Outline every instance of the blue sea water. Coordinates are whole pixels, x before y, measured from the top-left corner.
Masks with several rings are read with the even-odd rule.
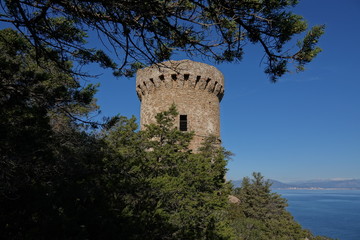
[[[360,240],[360,190],[277,190],[275,191],[288,200],[289,207],[287,209],[294,217],[296,221],[300,223],[305,229],[308,229],[316,235],[328,236],[335,239],[344,240]]]

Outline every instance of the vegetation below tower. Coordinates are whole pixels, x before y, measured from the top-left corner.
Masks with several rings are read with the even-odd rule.
[[[224,180],[226,162],[231,154],[220,147],[215,147],[214,138],[208,138],[197,154],[188,149],[193,133],[179,131],[172,124],[177,114],[175,106],[156,116],[156,124],[150,124],[144,131],[138,131],[134,118],[115,117],[101,124],[87,122],[80,119],[98,108],[93,97],[97,87],[90,85],[81,89],[78,80],[57,65],[45,60],[20,36],[13,30],[8,29],[0,31],[1,68],[0,72],[1,158],[0,176],[1,180],[0,195],[0,232],[3,239],[258,239],[327,239],[312,236],[309,232],[302,230],[285,209],[285,200],[270,192],[269,183],[263,180],[261,174],[255,174],[253,181],[245,179],[240,189],[231,190],[231,185]],[[230,205],[228,197],[232,190],[240,200],[240,204]]]

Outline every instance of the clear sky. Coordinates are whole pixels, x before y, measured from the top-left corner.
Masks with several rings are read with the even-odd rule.
[[[221,103],[221,133],[224,146],[235,154],[232,161],[228,165],[227,179],[237,180],[256,171],[261,172],[265,177],[282,181],[330,178],[360,178],[360,26],[360,0],[302,0],[293,12],[304,16],[310,26],[317,24],[326,24],[326,32],[319,44],[323,51],[307,68],[306,72],[287,74],[277,84],[272,84],[264,73],[261,64],[262,53],[260,47],[251,45],[246,49],[243,62],[239,64],[227,64],[215,65],[225,75],[225,95]],[[139,119],[140,104],[135,91],[135,79],[117,79],[110,73],[95,67],[91,73],[103,74],[96,80],[102,83],[97,97],[104,116],[119,114],[129,117],[134,115]],[[173,60],[181,60],[182,56],[175,56]],[[203,59],[192,59],[198,61]]]
[[[239,64],[227,64],[215,65],[225,75],[225,95],[221,103],[221,133],[224,146],[235,154],[228,166],[227,178],[234,180],[250,175],[254,171],[258,171],[268,178],[284,181],[330,178],[360,178],[360,35],[359,24],[360,0],[318,0],[314,1],[304,0],[293,10],[307,19],[310,26],[317,24],[326,24],[326,32],[319,44],[323,51],[307,68],[306,72],[288,74],[275,84],[270,83],[260,64],[262,55],[259,46],[250,46],[245,53],[244,61]],[[99,79],[101,87],[97,96],[104,115],[120,114],[129,117],[133,115],[139,118],[140,104],[136,96],[134,79],[115,79],[109,74],[105,73]],[[175,56],[176,61],[182,56]]]

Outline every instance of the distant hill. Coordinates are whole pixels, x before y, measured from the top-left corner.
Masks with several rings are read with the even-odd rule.
[[[327,179],[325,180],[314,180],[299,182],[291,183],[291,185],[293,185],[298,188],[323,188],[350,189],[360,189],[360,179],[336,180],[338,179]]]
[[[286,189],[293,188],[294,186],[290,184],[286,183],[282,183],[282,182],[270,179],[270,180],[272,183],[272,184],[271,188],[276,189]]]
[[[360,179],[347,179],[343,180],[335,179],[315,180],[303,181],[299,182],[283,183],[279,181],[270,179],[272,183],[272,188],[275,189],[359,189],[360,191]],[[234,187],[240,187],[241,183],[241,180],[232,181]]]
[[[235,188],[237,188],[241,186],[241,184],[242,180],[232,180],[231,182]]]
[[[290,184],[283,183],[279,181],[270,179],[270,180],[272,184],[272,188],[275,189],[285,189],[295,187],[292,185],[288,185]],[[236,188],[241,186],[241,184],[242,180],[233,180],[235,181],[231,181],[234,186],[235,188],[236,186]]]

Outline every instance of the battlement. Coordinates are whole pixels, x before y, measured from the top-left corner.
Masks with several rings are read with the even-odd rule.
[[[157,89],[191,89],[203,91],[207,91],[216,95],[220,102],[224,94],[224,78],[221,72],[214,67],[203,63],[196,62],[189,60],[183,60],[181,61],[169,61],[138,70],[136,81],[136,89],[139,99],[142,100],[145,96],[157,91]]]

